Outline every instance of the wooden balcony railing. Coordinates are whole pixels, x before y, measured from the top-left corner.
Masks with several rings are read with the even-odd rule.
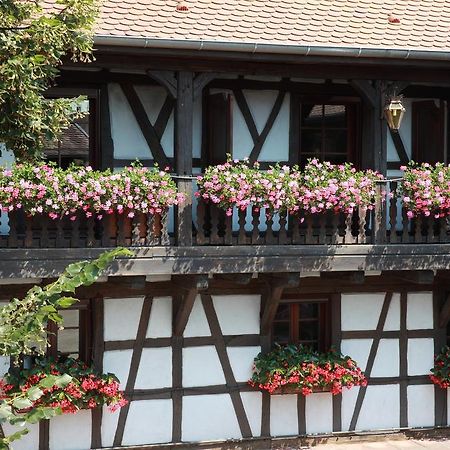
[[[224,211],[213,205],[198,201],[192,226],[193,246],[262,245],[304,245],[413,244],[450,243],[450,223],[447,218],[421,217],[409,218],[398,195],[398,183],[393,181],[378,186],[379,191],[378,200],[374,209],[368,210],[361,208],[348,215],[342,214],[300,214],[294,217],[283,214],[266,217],[265,212],[249,208],[245,211],[235,210],[231,216],[227,216]],[[74,222],[67,218],[52,220],[45,216],[28,217],[21,212],[9,213],[9,230],[4,230],[0,237],[0,248],[77,248],[126,246],[133,247],[183,245],[176,233],[177,228],[170,224],[168,212],[162,215],[150,215],[138,214],[132,218],[123,215],[107,215],[101,220],[79,214]]]

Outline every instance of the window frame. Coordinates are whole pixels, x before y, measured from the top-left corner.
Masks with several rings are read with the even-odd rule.
[[[321,352],[328,351],[331,345],[331,303],[332,299],[330,294],[305,295],[291,294],[285,294],[280,301],[279,306],[284,305],[289,305],[289,344],[300,344],[299,333],[299,324],[302,320],[300,316],[300,304],[319,304],[318,319],[318,335],[317,342],[318,344],[317,349]],[[271,329],[271,341],[273,346],[275,344],[274,337],[274,324],[278,322],[274,318]],[[304,321],[312,321],[316,319],[304,319]]]

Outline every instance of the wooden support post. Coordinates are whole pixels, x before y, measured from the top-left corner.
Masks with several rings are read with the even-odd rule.
[[[175,121],[175,152],[176,170],[179,175],[192,175],[193,125],[193,73],[182,71],[178,73],[177,86],[177,95]],[[192,181],[188,179],[186,181],[182,179],[178,181],[178,190],[185,195],[185,200],[177,207],[177,246],[192,246]]]
[[[107,84],[103,84],[100,89],[100,137],[101,141],[100,164],[100,169],[112,168],[114,160],[114,145],[111,134],[111,126],[109,102],[108,86]]]
[[[443,305],[440,311],[439,318],[439,326],[440,328],[444,328],[447,326],[448,322],[450,319],[450,294],[448,294],[444,304]]]
[[[361,96],[362,100],[362,120],[363,124],[362,131],[362,167],[374,169],[385,175],[387,168],[387,128],[383,113],[384,102],[383,85],[379,80],[373,83],[369,80],[351,80],[350,83]]]

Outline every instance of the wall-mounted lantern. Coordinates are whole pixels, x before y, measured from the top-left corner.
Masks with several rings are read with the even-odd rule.
[[[384,107],[384,114],[390,129],[398,133],[399,128],[400,128],[403,117],[406,110],[402,103],[402,96],[393,96],[388,104]]]

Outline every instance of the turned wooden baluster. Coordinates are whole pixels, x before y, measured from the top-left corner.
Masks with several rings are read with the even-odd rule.
[[[170,244],[169,227],[169,211],[166,209],[161,213],[160,218],[160,242],[162,246],[169,246]]]
[[[386,241],[386,220],[387,222],[385,204],[384,200],[386,199],[385,193],[385,186],[379,183],[376,188],[377,193],[376,193],[374,214],[373,231],[373,244],[384,244]]]
[[[110,247],[111,245],[111,237],[115,237],[115,229],[114,218],[112,214],[105,214],[103,217],[101,225],[102,225],[102,229],[101,242],[102,247]]]
[[[279,245],[283,245],[287,243],[287,232],[286,228],[287,222],[287,213],[288,212],[284,211],[279,213],[279,218],[280,216],[279,223],[280,226],[278,238]]]
[[[404,206],[402,209],[402,243],[409,243],[410,241],[409,230],[410,220],[407,214],[407,210]]]
[[[206,208],[206,205],[204,201],[203,201],[199,198],[197,206],[197,224],[196,241],[197,245],[203,245],[206,243],[205,232]]]
[[[362,206],[358,208],[358,242],[362,244],[367,242],[366,241],[366,226],[367,208],[364,206]]]
[[[124,246],[126,245],[125,226],[126,215],[124,214],[119,214],[117,217],[118,222],[117,243],[118,246]]]
[[[298,214],[291,216],[292,220],[292,242],[294,245],[298,245],[301,243],[300,232],[300,222],[301,220],[299,212]]]
[[[241,245],[245,245],[247,244],[247,240],[245,228],[246,220],[246,215],[247,211],[245,210],[238,209],[238,223],[239,227],[238,236],[238,244]]]
[[[232,216],[230,215],[225,214],[224,223],[224,244],[227,245],[232,245],[233,241],[233,225]]]
[[[326,222],[327,216],[326,218],[326,213],[321,213],[319,216],[319,235],[318,240],[319,244],[325,244],[326,242]]]
[[[152,214],[149,213],[147,216],[146,244],[149,246],[154,246],[158,245],[158,238],[155,233],[156,221],[156,216]]]
[[[433,215],[431,215],[426,218],[426,227],[427,235],[426,239],[428,243],[433,243],[436,241],[434,231],[435,219]]]
[[[340,237],[339,223],[340,219],[340,215],[337,213],[333,213],[332,218],[332,230],[331,243],[335,245],[339,243]]]
[[[423,243],[422,230],[423,219],[421,215],[418,215],[415,220],[415,227],[414,242],[417,243]]]
[[[132,225],[131,242],[131,246],[135,247],[140,246],[141,242],[140,241],[140,214],[136,212],[133,217],[132,220]]]
[[[95,247],[96,244],[95,239],[95,229],[94,231],[95,225],[95,220],[93,216],[92,216],[88,218],[87,219],[87,235],[86,246],[89,247]]]
[[[43,214],[40,218],[41,227],[40,238],[40,242],[39,246],[42,248],[48,248],[50,244],[49,240],[48,225],[49,221],[49,217],[45,214]]]
[[[445,217],[441,217],[437,220],[439,220],[439,242],[444,242],[446,241],[447,233],[447,220]]]
[[[252,210],[252,229],[251,242],[254,246],[255,245],[259,244],[260,238],[259,232],[260,218],[260,209],[258,208],[253,207]]]
[[[79,214],[74,215],[75,219],[76,220],[71,220],[71,247],[72,247],[76,248],[80,246],[80,229],[79,231],[80,221]]]
[[[18,237],[17,226],[18,228],[17,213],[13,211],[9,213],[9,225],[10,229],[8,241],[8,247],[12,247],[14,248],[18,247]]]
[[[353,243],[352,227],[352,223],[353,213],[347,213],[345,217],[345,232],[344,241],[347,245]]]
[[[32,228],[33,222],[33,217],[29,216],[25,216],[25,227],[24,246],[25,248],[29,248],[33,246],[33,232]]]
[[[210,216],[211,220],[210,233],[210,244],[218,244],[220,243],[219,234],[219,210],[217,206],[212,204],[210,207]]]
[[[308,244],[313,244],[313,218],[312,214],[308,213],[305,218],[306,224],[305,243]]]
[[[65,246],[64,231],[64,217],[56,219],[56,235],[55,246],[59,248]]]
[[[389,211],[390,225],[390,243],[394,244],[397,243],[397,233],[396,229],[397,225],[397,212],[398,214],[397,205],[397,182],[391,182],[391,194]]]
[[[275,240],[273,229],[273,217],[272,213],[268,213],[270,214],[266,214],[266,227],[267,225],[265,240],[267,245],[272,245],[276,243]]]

